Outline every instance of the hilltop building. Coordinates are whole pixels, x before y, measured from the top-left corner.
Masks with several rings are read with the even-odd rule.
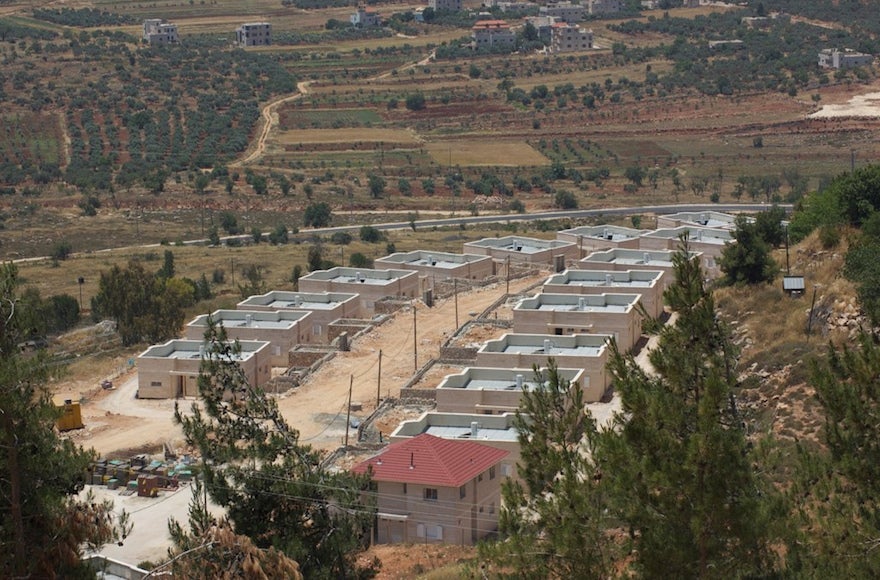
[[[376,456],[355,466],[352,471],[359,474],[368,474],[377,487],[377,521],[374,540],[378,543],[445,543],[459,545],[471,545],[497,530],[500,503],[501,461],[509,455],[507,451],[471,441],[445,439],[424,433],[413,438],[392,443]]]
[[[544,388],[547,383],[547,368],[541,368],[537,372],[532,368],[503,368],[469,367],[459,373],[447,375],[434,391],[438,412],[471,413],[490,415],[516,412],[520,407],[523,390],[536,390]],[[584,369],[576,368],[558,368],[559,377],[572,383],[579,382],[583,384]]]
[[[552,2],[544,6],[539,9],[539,15],[544,16],[553,17],[566,23],[575,23],[580,22],[585,19],[587,14],[586,9],[583,5],[578,4],[574,4],[570,2]]]
[[[477,280],[485,279],[493,274],[494,267],[493,260],[489,256],[474,254],[460,254],[436,251],[415,250],[410,252],[399,252],[374,260],[374,265],[386,268],[393,268],[418,271],[421,276],[435,278],[443,280],[453,278]]]
[[[585,295],[540,293],[522,300],[513,308],[513,329],[515,333],[560,335],[581,334],[613,335],[622,352],[634,347],[641,336],[642,317],[637,307],[641,296],[637,294],[611,294]]]
[[[162,399],[198,396],[198,378],[202,358],[206,356],[206,343],[202,340],[170,340],[166,343],[152,346],[138,356],[137,360],[138,374],[138,398],[147,399]],[[239,341],[241,350],[236,359],[241,367],[250,386],[263,386],[271,377],[270,343],[265,341]]]
[[[143,23],[143,40],[152,45],[167,44],[179,43],[179,38],[177,25],[169,23],[163,19],[146,19]]]
[[[846,69],[872,65],[873,61],[873,55],[858,52],[848,49],[841,51],[837,49],[822,49],[818,55],[818,63],[820,67],[839,69]]]
[[[461,0],[428,0],[428,7],[436,11],[460,11],[462,8]]]
[[[399,269],[380,269],[337,267],[328,270],[315,271],[299,279],[299,287],[303,292],[357,293],[360,303],[360,310],[362,317],[372,317],[376,312],[376,302],[386,298],[413,299],[421,295],[419,272]]]
[[[623,9],[624,5],[623,0],[586,0],[587,12],[591,15],[600,15],[617,14]]]
[[[334,337],[330,332],[330,327],[335,321],[362,318],[359,295],[352,293],[271,291],[265,294],[252,296],[238,303],[236,309],[241,310],[274,312],[286,310],[310,312],[307,331],[301,331],[310,341],[320,343],[330,343]]]
[[[364,28],[381,26],[381,16],[375,10],[369,9],[364,5],[362,4],[357,7],[356,12],[350,16],[350,21],[353,26]]]
[[[271,24],[267,22],[244,23],[236,29],[236,42],[240,47],[263,46],[271,45]]]
[[[592,30],[586,30],[574,24],[560,22],[552,25],[551,30],[551,35],[550,52],[555,53],[582,51],[590,50],[593,45],[593,34]]]
[[[506,21],[500,20],[483,20],[475,23],[472,28],[472,36],[475,49],[488,48],[499,48],[509,50],[515,49],[516,38],[515,34]]]
[[[550,276],[543,286],[543,292],[555,294],[599,294],[613,292],[641,295],[641,303],[649,315],[655,319],[663,313],[663,294],[673,277],[661,271],[641,270],[614,271],[569,269],[561,273]]]
[[[391,443],[413,438],[424,433],[444,439],[473,441],[509,452],[500,465],[500,476],[505,477],[516,477],[516,467],[520,457],[520,446],[518,440],[518,432],[514,424],[515,413],[505,413],[501,415],[494,415],[459,413],[446,413],[434,411],[424,412],[418,419],[402,421],[389,437]]]

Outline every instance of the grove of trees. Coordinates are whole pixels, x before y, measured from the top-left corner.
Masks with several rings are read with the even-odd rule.
[[[0,576],[10,578],[89,577],[82,559],[84,551],[122,540],[131,528],[124,513],[119,517],[113,515],[111,503],[96,501],[93,497],[77,498],[76,494],[83,489],[85,471],[95,455],[66,439],[61,439],[53,427],[59,413],[46,386],[56,367],[43,351],[24,357],[19,352],[18,344],[28,336],[31,319],[39,315],[31,310],[31,304],[18,295],[18,273],[15,265],[0,264],[0,480],[3,484],[0,499]]]

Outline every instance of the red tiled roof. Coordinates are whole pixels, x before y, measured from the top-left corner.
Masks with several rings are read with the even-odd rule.
[[[446,487],[460,487],[507,456],[509,452],[471,441],[442,439],[429,434],[422,434],[414,438],[398,442],[390,445],[378,455],[355,466],[351,471],[361,474],[370,470],[373,480],[380,481],[434,485]]]

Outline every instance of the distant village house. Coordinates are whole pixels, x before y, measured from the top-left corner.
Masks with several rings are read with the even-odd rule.
[[[256,22],[254,23],[247,23],[243,24],[236,29],[236,42],[240,47],[261,46],[271,45],[271,25],[267,22]]]
[[[143,40],[152,45],[179,43],[179,38],[177,26],[162,19],[148,19],[143,21]]]
[[[486,20],[475,23],[472,29],[472,36],[475,49],[488,48],[500,48],[510,50],[514,50],[516,38],[514,33],[507,22],[502,20]]]
[[[550,51],[553,53],[560,53],[591,50],[593,43],[593,34],[592,30],[586,30],[574,24],[561,22],[554,24],[551,28],[551,38]]]
[[[370,10],[364,5],[359,5],[355,13],[350,16],[350,21],[353,26],[365,28],[370,27],[377,27],[381,26],[381,16],[374,10]]]
[[[818,55],[818,63],[820,67],[839,69],[845,69],[866,66],[870,66],[873,62],[873,55],[858,52],[848,49],[841,51],[837,49],[822,49]]]

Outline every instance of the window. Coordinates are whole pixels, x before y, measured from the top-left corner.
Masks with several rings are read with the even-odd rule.
[[[312,334],[316,336],[321,336],[322,330],[322,326],[319,324],[314,324],[313,327]]]
[[[481,472],[478,476],[477,480],[478,482],[482,482],[483,480],[483,475]]]
[[[489,470],[489,479],[491,480],[495,479],[496,475],[496,470],[495,466],[491,466]]]
[[[438,497],[438,490],[435,488],[424,488],[423,492],[423,496],[425,501],[437,501]]]
[[[407,485],[407,483],[403,483],[403,494],[406,495],[408,490]]]
[[[459,498],[462,499],[466,497],[466,485],[462,485],[459,489]]]
[[[442,527],[435,525],[425,525],[426,531],[426,536],[428,540],[442,540],[443,538]]]
[[[488,512],[490,515],[495,513],[495,506],[494,502],[491,502],[489,505]]]
[[[502,464],[501,467],[501,472],[502,476],[506,477],[510,477],[512,473],[512,466],[509,464]]]
[[[150,386],[154,387],[158,387],[162,386],[162,382],[160,381],[151,381]]]

